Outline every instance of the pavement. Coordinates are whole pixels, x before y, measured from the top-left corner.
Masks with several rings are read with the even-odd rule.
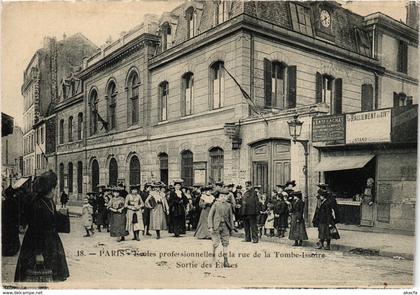
[[[397,234],[395,233],[384,233],[366,232],[358,230],[350,230],[343,228],[343,226],[337,225],[340,235],[340,240],[332,240],[331,245],[332,249],[339,251],[346,252],[350,251],[355,253],[376,256],[390,257],[396,259],[406,259],[413,260],[415,252],[415,236]],[[304,241],[304,246],[315,247],[318,240],[318,229],[313,227],[307,227],[308,241]],[[286,232],[286,237],[281,239],[277,238],[272,238],[264,236],[262,238],[263,241],[277,243],[288,241]],[[81,207],[77,206],[67,206],[70,214],[77,215],[81,215]],[[240,238],[244,238],[244,234],[243,230],[239,230],[238,233],[234,233],[233,235]]]

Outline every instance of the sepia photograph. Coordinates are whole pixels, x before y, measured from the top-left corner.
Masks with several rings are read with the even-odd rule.
[[[6,1],[1,4],[1,97],[2,137],[1,274],[3,294],[22,294],[17,290],[122,289],[302,289],[370,289],[415,290],[415,275],[418,109],[418,71],[419,1],[308,1],[140,0],[136,1]]]

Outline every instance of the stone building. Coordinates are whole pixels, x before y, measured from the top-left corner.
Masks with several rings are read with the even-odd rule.
[[[264,191],[269,194],[276,184],[284,183],[289,179],[297,179],[297,189],[305,190],[305,179],[308,183],[308,218],[313,217],[316,183],[326,178],[323,171],[315,171],[323,151],[312,143],[312,119],[320,115],[337,115],[404,105],[417,104],[417,31],[382,14],[362,16],[345,9],[335,2],[231,1],[188,1],[173,10],[160,16],[148,15],[143,23],[114,42],[107,44],[93,56],[85,61],[83,69],[75,75],[83,82],[81,91],[56,106],[57,123],[61,121],[58,134],[57,161],[61,188],[74,186],[81,193],[96,189],[98,184],[140,184],[152,180],[170,181],[174,178],[182,177],[187,185],[202,184],[219,180],[241,184],[249,179],[262,186]],[[288,123],[296,113],[304,123],[299,139],[308,140],[308,164],[305,168],[304,147],[291,141]],[[67,140],[69,132],[75,134],[76,125],[83,133],[75,140]],[[75,117],[85,118],[77,125]],[[73,200],[80,199],[80,194],[73,194]],[[65,125],[73,117],[71,128]]]

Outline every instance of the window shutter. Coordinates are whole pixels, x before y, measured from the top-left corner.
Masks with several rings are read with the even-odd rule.
[[[336,79],[335,80],[335,102],[334,106],[335,110],[335,114],[341,114],[342,112],[342,79],[340,78]]]
[[[364,111],[369,111],[373,110],[373,86],[370,84],[364,84],[362,85],[361,102],[361,110]]]
[[[316,91],[315,96],[316,94],[315,101],[317,103],[321,103],[322,101],[322,76],[318,71],[316,74]]]
[[[399,105],[399,93],[398,95],[395,91],[393,94],[393,105],[394,107],[398,107]]]
[[[272,66],[271,61],[267,60],[269,59],[264,59],[264,85],[265,95],[265,99],[264,104],[265,102],[265,107],[271,107],[272,105],[272,96],[271,98],[272,90],[272,80],[271,82],[272,76]]]
[[[297,68],[296,66],[290,66],[287,68],[288,74],[288,91],[287,93],[288,97],[287,99],[288,103],[287,107],[290,108],[295,108],[296,106],[296,78],[297,72],[296,74]]]

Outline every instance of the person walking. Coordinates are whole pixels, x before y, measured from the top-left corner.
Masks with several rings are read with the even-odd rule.
[[[199,239],[211,239],[211,235],[208,229],[208,215],[211,207],[215,199],[213,195],[211,193],[212,188],[208,186],[202,188],[202,194],[199,201],[199,205],[201,208],[200,218],[198,223],[197,228],[194,234],[195,237]]]
[[[93,206],[89,203],[89,199],[85,197],[84,202],[84,203],[82,207],[82,214],[81,218],[84,230],[86,231],[86,234],[82,237],[89,237],[93,235],[94,234],[93,225]]]
[[[258,198],[256,193],[252,187],[252,183],[248,180],[245,185],[246,187],[246,191],[243,196],[242,203],[242,213],[244,225],[245,233],[245,238],[244,242],[249,242],[258,243],[258,237],[257,218],[259,213]]]
[[[170,228],[169,232],[174,234],[175,237],[180,237],[180,235],[186,233],[186,207],[189,201],[181,190],[181,188],[183,181],[182,179],[178,179],[174,181],[175,190],[170,192],[169,201],[170,218],[171,222]]]
[[[294,246],[302,246],[303,240],[307,240],[308,238],[305,226],[304,215],[303,217],[304,208],[305,204],[302,199],[302,195],[301,191],[296,191],[292,193],[294,199],[292,204],[292,208],[290,212],[291,216],[291,221],[289,235],[289,239],[295,241]]]
[[[316,249],[321,249],[330,250],[331,238],[339,239],[338,230],[335,235],[331,235],[331,229],[335,229],[336,231],[333,214],[333,209],[332,202],[328,200],[329,195],[328,191],[320,189],[319,193],[320,201],[319,207],[318,207],[314,216],[313,224],[318,227],[318,234],[319,242],[316,247]],[[326,242],[326,245],[323,243]]]
[[[109,201],[110,219],[110,237],[118,237],[117,242],[125,241],[125,238],[128,234],[126,227],[125,200],[121,195],[120,197],[119,189],[115,187],[113,194],[113,198]]]
[[[144,227],[145,228],[143,231],[143,235],[148,235],[148,236],[152,235],[149,233],[150,211],[150,208],[145,207],[142,214]],[[145,203],[145,202],[148,197],[151,190],[151,184],[149,183],[145,183],[143,193],[142,191],[141,196],[143,203]]]
[[[277,234],[276,232],[277,237],[281,238],[285,237],[285,233],[287,225],[288,219],[288,206],[285,200],[285,194],[286,193],[282,192],[277,194],[277,199],[274,204],[274,217],[275,215],[274,226],[275,227]]]
[[[60,196],[61,209],[62,208],[66,208],[66,205],[69,199],[69,198],[65,191],[63,190]]]
[[[152,190],[150,193],[148,198],[146,199],[145,206],[150,209],[150,219],[149,224],[150,230],[156,230],[156,239],[161,239],[160,232],[162,230],[167,230],[167,224],[166,217],[169,211],[169,208],[166,197],[166,194],[161,188],[166,186],[162,183],[153,183],[152,186]]]
[[[143,220],[141,211],[145,206],[141,197],[138,193],[139,185],[130,185],[131,193],[126,196],[125,201],[125,208],[127,209],[126,216],[126,230],[129,232],[133,232],[133,240],[140,241],[140,235],[139,230],[143,231],[144,229]]]

